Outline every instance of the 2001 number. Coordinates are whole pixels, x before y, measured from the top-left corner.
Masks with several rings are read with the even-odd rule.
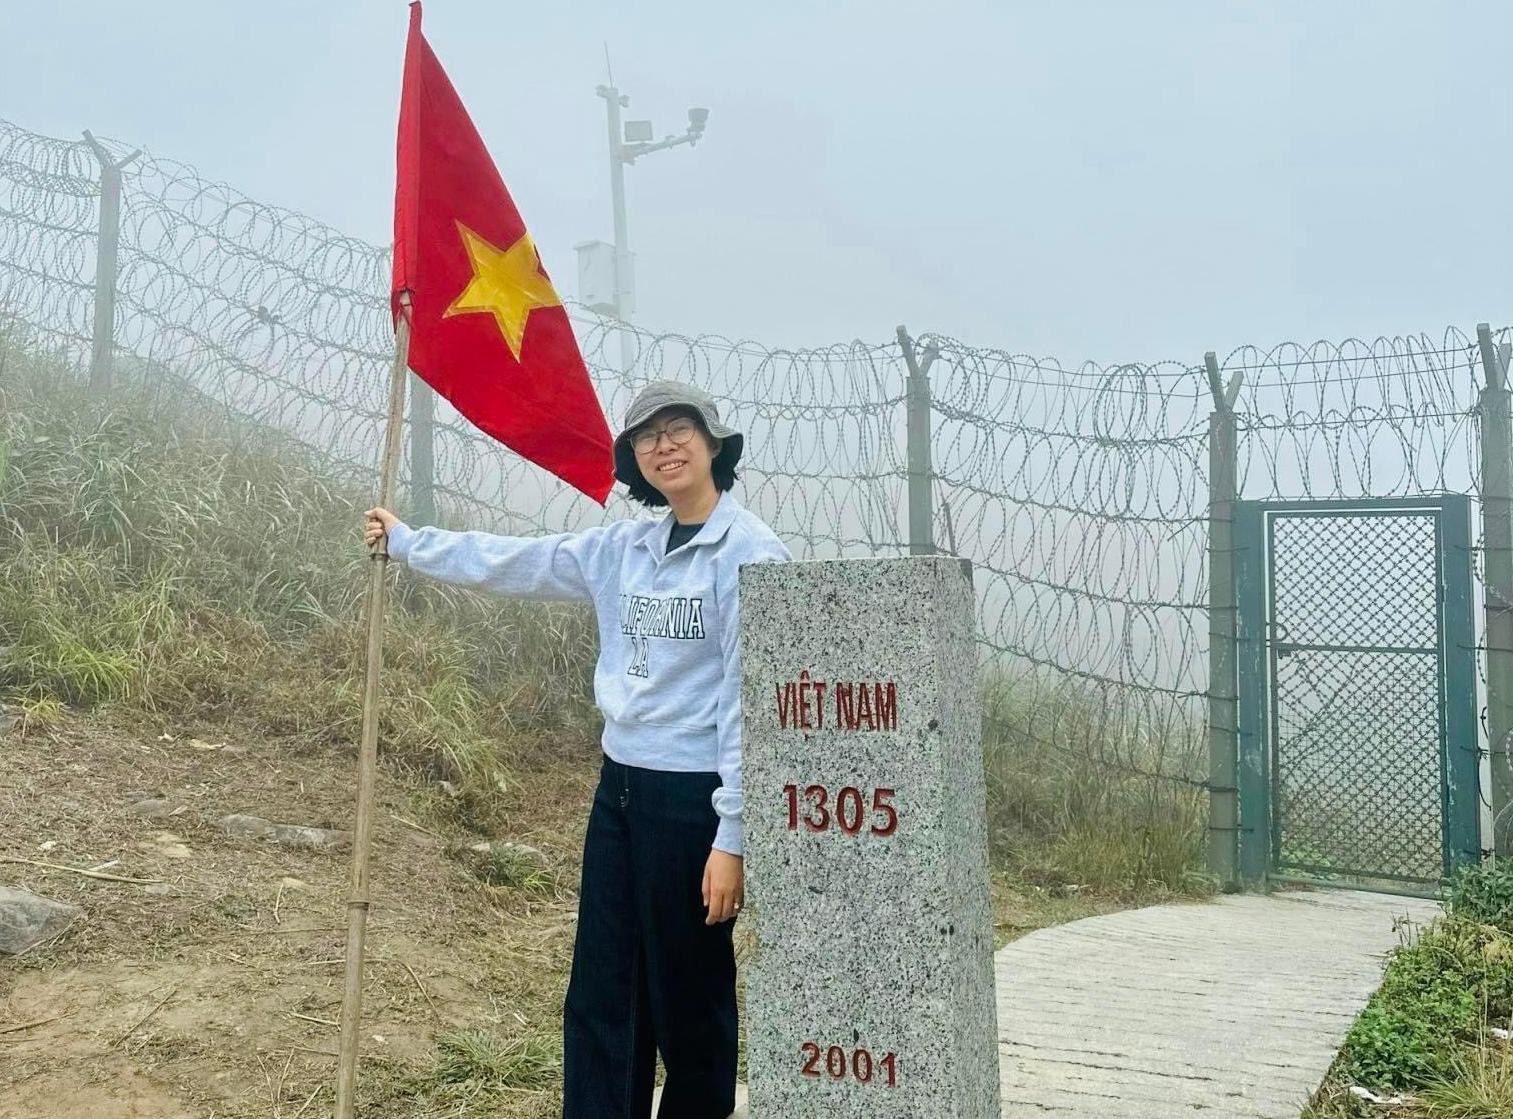
[[[854,787],[844,787],[834,794],[832,811],[830,791],[821,785],[809,785],[802,790],[806,810],[800,813],[800,789],[795,783],[784,786],[788,807],[788,831],[798,830],[801,823],[809,832],[823,832],[834,826],[847,835],[858,835],[867,825],[867,809],[862,791]],[[872,791],[871,813],[873,818],[869,831],[876,836],[891,836],[898,828],[898,813],[890,801],[897,791],[889,788],[877,788]]]
[[[897,1078],[897,1056],[891,1052],[875,1060],[871,1052],[863,1048],[855,1049],[848,1055],[842,1047],[833,1045],[823,1050],[815,1042],[805,1042],[800,1047],[801,1054],[806,1057],[800,1073],[804,1076],[818,1078],[826,1076],[833,1080],[853,1079],[860,1083],[871,1083],[875,1078],[886,1087],[895,1087]]]

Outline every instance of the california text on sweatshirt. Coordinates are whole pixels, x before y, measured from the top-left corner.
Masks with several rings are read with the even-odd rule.
[[[722,783],[711,799],[719,819],[714,848],[738,855],[742,852],[740,751],[741,709],[738,649],[738,568],[746,563],[789,560],[791,555],[774,533],[726,492],[698,534],[668,555],[665,550],[674,519],[671,513],[659,521],[625,520],[577,533],[526,538],[395,524],[388,532],[389,555],[430,578],[512,597],[590,601],[596,610],[600,648],[594,679],[595,702],[604,716],[603,751],[617,762],[636,767],[685,772],[718,772]]]

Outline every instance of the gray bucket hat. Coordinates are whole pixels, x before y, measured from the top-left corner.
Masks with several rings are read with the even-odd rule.
[[[680,407],[689,409],[699,417],[710,436],[721,441],[722,447],[715,461],[733,469],[741,456],[744,440],[741,433],[721,423],[715,401],[708,393],[692,385],[673,381],[656,381],[645,386],[637,395],[626,412],[622,429],[614,443],[614,470],[616,478],[627,485],[634,485],[642,479],[630,438],[632,432],[658,413],[666,409]]]

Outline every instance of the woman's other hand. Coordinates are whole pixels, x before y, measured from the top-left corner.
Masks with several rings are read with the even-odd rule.
[[[380,537],[384,536],[393,525],[399,523],[399,518],[386,509],[380,506],[376,506],[366,511],[365,543],[371,549],[376,545]]]
[[[711,925],[732,919],[739,911],[743,903],[744,885],[743,858],[717,849],[712,849],[704,872],[702,888],[703,901],[707,908],[706,925]]]

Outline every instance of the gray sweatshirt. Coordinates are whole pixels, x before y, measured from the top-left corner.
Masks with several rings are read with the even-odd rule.
[[[739,856],[742,851],[740,745],[741,722],[737,574],[740,564],[792,558],[775,533],[726,492],[695,538],[669,555],[665,550],[674,519],[671,513],[659,521],[625,520],[579,533],[526,538],[395,524],[388,534],[389,555],[430,578],[514,597],[591,601],[597,614],[600,648],[594,679],[595,702],[604,716],[603,751],[624,765],[669,771],[718,772],[722,783],[711,798],[719,820],[713,847]]]

